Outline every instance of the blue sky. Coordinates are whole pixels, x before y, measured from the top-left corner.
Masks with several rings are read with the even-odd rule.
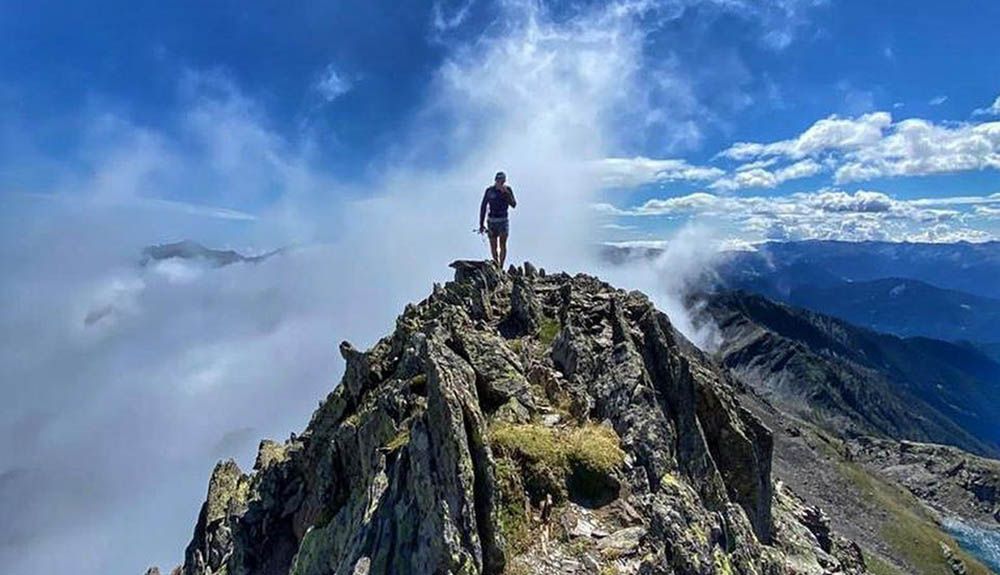
[[[997,121],[1000,73],[991,31],[1000,16],[1000,6],[990,2],[859,2],[800,0],[701,2],[620,2],[631,38],[621,73],[629,95],[603,104],[594,136],[606,157],[680,161],[727,171],[725,177],[675,177],[647,165],[618,166],[631,172],[626,181],[593,174],[614,191],[595,200],[618,210],[603,210],[606,240],[654,240],[691,219],[713,221],[727,234],[747,239],[818,236],[851,239],[919,239],[937,225],[939,238],[985,239],[997,235],[996,204],[987,196],[1000,192],[997,130],[967,133],[975,126]],[[183,120],[206,103],[232,108],[309,172],[339,185],[316,184],[315,202],[375,194],[385,169],[404,163],[429,175],[454,163],[467,144],[454,140],[456,130],[476,130],[489,106],[457,111],[439,100],[441,80],[449,66],[514,36],[532,19],[556,30],[580,30],[580,21],[591,16],[591,31],[613,25],[592,15],[613,10],[602,3],[460,0],[447,2],[315,2],[291,7],[257,2],[187,2],[5,3],[0,10],[0,110],[5,126],[0,145],[0,193],[82,196],[103,193],[79,181],[100,170],[101,158],[142,131],[174,155],[203,155],[206,135],[193,133]],[[647,201],[707,192],[725,199],[781,197],[800,205],[789,194],[844,193],[853,196],[859,190],[881,194],[897,228],[888,236],[875,233],[884,223],[870,211],[840,211],[868,226],[866,234],[829,226],[815,213],[815,226],[769,221],[770,231],[747,223],[746,206],[731,205],[726,212],[672,208],[668,213],[639,209]],[[300,192],[286,182],[259,183],[254,193],[231,194],[223,189],[240,184],[211,173],[193,182],[162,173],[156,185],[126,184],[125,195],[226,208],[259,216]],[[862,144],[821,147],[810,154],[732,157],[719,156],[735,143],[792,141],[817,122],[833,116],[849,122],[878,111],[889,115],[874,138]],[[891,202],[951,196],[984,196],[980,207],[943,205],[913,221]],[[493,70],[500,76],[482,89],[551,90],[516,76],[519,63],[504,70],[506,54]],[[864,177],[836,178],[837,169],[859,153],[868,156]],[[920,147],[921,138],[949,138],[948,150],[898,152],[898,146]],[[914,133],[886,142],[904,120],[923,120]],[[732,176],[758,161],[768,164],[738,181]],[[6,211],[17,211],[32,202],[18,196]],[[970,159],[963,149],[987,139]],[[802,161],[794,171],[773,177],[779,169]],[[958,149],[963,158],[939,158]]]

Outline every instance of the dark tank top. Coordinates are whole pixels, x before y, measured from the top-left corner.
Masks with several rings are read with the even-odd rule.
[[[506,193],[495,186],[490,186],[485,193],[487,203],[489,207],[489,217],[492,219],[503,219],[508,217],[508,201]]]

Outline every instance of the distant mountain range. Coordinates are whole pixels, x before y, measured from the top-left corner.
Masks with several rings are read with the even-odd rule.
[[[710,296],[702,311],[718,325],[724,342],[717,354],[723,364],[730,368],[739,380],[789,412],[827,427],[858,435],[873,435],[950,444],[993,457],[1000,453],[1000,364],[972,347],[922,337],[904,338],[878,333],[829,316],[775,302],[748,292],[724,292]]]
[[[987,565],[999,567],[1000,514],[1000,425],[1000,364],[968,344],[947,342],[921,337],[902,338],[851,325],[845,321],[741,291],[711,293],[698,308],[719,327],[722,343],[713,355],[744,390],[741,401],[774,432],[773,476],[828,514],[832,524],[844,534],[871,545],[886,562],[869,556],[870,573],[986,573],[990,567],[956,560],[944,530]],[[945,567],[934,562],[938,548],[949,561]],[[995,459],[973,457],[969,451]]]
[[[878,331],[906,337],[919,336],[951,341],[967,341],[996,359],[1000,359],[1000,242],[943,244],[919,243],[804,241],[800,242],[771,242],[759,245],[756,251],[728,251],[704,278],[704,290],[743,290],[830,315]],[[662,250],[647,247],[633,248],[606,246],[603,253],[605,259],[616,263],[658,257]]]
[[[732,252],[719,270],[721,277],[739,287],[757,286],[752,290],[784,300],[796,287],[811,285],[819,287],[835,287],[846,282],[864,282],[888,278],[903,278],[916,280],[942,288],[1000,300],[1000,242],[940,244],[936,243],[847,242],[835,241],[801,241],[797,242],[772,242],[763,244],[755,252]]]

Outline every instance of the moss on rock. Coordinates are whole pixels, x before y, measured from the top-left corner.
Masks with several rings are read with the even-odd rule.
[[[521,424],[500,423],[491,430],[490,439],[495,450],[519,463],[523,482],[533,502],[538,503],[550,495],[555,502],[562,502],[568,497],[591,506],[603,505],[617,498],[620,484],[616,476],[625,459],[618,436],[608,427],[590,424],[567,430],[558,429],[535,423]]]
[[[384,446],[383,450],[386,452],[394,452],[400,449],[409,443],[410,437],[409,429],[405,429],[400,432]]]
[[[528,502],[518,466],[515,462],[507,458],[500,458],[496,461],[495,472],[500,498],[498,509],[498,525],[502,536],[506,544],[508,554],[517,555],[529,548],[531,543],[530,524],[530,518],[528,514]]]
[[[559,321],[548,317],[544,317],[540,320],[537,337],[540,342],[546,346],[552,345],[561,328]]]

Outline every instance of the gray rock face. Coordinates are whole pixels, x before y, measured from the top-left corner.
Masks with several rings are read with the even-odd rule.
[[[1000,522],[1000,461],[978,457],[949,446],[905,441],[900,442],[861,436],[852,442],[851,453],[856,460],[885,477],[900,484],[944,517],[952,516],[991,527]]]
[[[539,573],[766,574],[813,572],[802,565],[823,565],[816,573],[864,573],[863,560],[839,553],[821,514],[783,503],[771,484],[771,433],[735,400],[727,374],[680,336],[642,293],[620,291],[591,277],[543,273],[528,265],[505,274],[489,263],[463,261],[452,264],[456,278],[402,313],[393,333],[363,353],[346,342],[339,348],[347,363],[342,381],[318,408],[304,432],[284,443],[263,441],[252,473],[245,474],[231,461],[217,465],[183,567],[184,575],[457,574]]]

